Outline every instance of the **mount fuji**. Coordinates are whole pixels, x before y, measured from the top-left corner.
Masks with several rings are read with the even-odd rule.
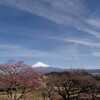
[[[36,64],[32,65],[32,67],[37,69],[38,71],[43,73],[56,72],[61,72],[66,70],[64,69],[53,67],[49,65],[42,62],[37,62]]]
[[[48,73],[53,72],[57,72],[70,71],[70,69],[56,68],[58,67],[51,66],[42,62],[37,62],[36,64],[32,65],[32,67],[37,69],[39,71],[37,72]],[[87,69],[84,71],[88,71],[87,72],[92,74],[95,73],[100,73],[100,69],[89,69],[91,70]]]
[[[41,67],[46,68],[51,66],[46,64],[44,64],[46,63],[38,62],[31,67],[36,68]]]

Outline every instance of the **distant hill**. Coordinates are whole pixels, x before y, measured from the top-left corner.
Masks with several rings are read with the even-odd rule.
[[[67,69],[64,69],[51,67],[43,68],[45,67],[37,67],[36,70],[37,68],[38,72],[46,73],[55,72],[60,72],[67,71]]]
[[[93,74],[100,74],[100,69],[86,69],[87,72]]]

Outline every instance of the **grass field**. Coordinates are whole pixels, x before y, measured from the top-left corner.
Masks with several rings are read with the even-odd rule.
[[[28,97],[26,100],[44,100],[42,95],[39,91],[37,92],[36,92],[33,94],[29,96]],[[0,100],[9,100],[6,94],[7,93],[1,92],[0,95]],[[44,99],[49,100],[51,100],[47,97]],[[22,100],[23,100],[23,99],[22,98]],[[56,100],[56,99],[55,98],[55,100]]]
[[[44,99],[40,91],[36,92],[35,93],[31,95],[26,99],[24,100],[44,100]],[[2,92],[0,94],[0,100],[9,100],[6,95],[6,93]],[[57,95],[56,98],[55,96],[53,100],[64,100],[59,97]],[[45,97],[45,100],[51,100],[47,97]],[[98,99],[95,100],[100,100],[100,96],[98,94]],[[82,99],[80,100],[89,100],[84,98]],[[22,98],[21,100],[23,100]]]

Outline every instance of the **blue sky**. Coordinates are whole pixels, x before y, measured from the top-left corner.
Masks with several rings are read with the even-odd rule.
[[[0,63],[4,63],[6,60],[11,59],[20,60],[24,60],[26,63],[31,65],[39,61],[46,63],[52,66],[60,67],[65,68],[100,68],[100,5],[100,1],[98,0],[0,0]]]

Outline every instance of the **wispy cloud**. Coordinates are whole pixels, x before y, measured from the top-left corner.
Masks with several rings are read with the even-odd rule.
[[[79,14],[84,14],[86,10],[85,9],[84,4],[83,6],[80,0],[44,0],[40,2],[36,0],[32,1],[34,0],[27,0],[29,1],[25,0],[0,0],[0,3],[6,5],[12,6],[22,10],[24,10],[33,14],[35,14],[50,20],[55,22],[59,24],[65,24],[65,23],[73,21],[73,16],[72,18],[73,14],[75,16],[81,15]],[[46,5],[47,3],[47,7]]]
[[[55,50],[49,51],[43,51],[39,50],[31,49],[27,47],[24,47],[20,45],[3,44],[0,44],[0,52],[1,50],[0,55],[2,57],[20,57],[35,58],[46,58],[60,60],[79,60],[80,56],[79,55],[78,49],[76,44],[71,45],[67,46],[59,47],[60,48],[55,48]]]
[[[94,30],[91,28],[92,29],[86,28],[82,31],[84,31],[98,38],[100,38],[100,32],[95,30],[94,28]]]
[[[83,0],[45,0],[41,1],[35,0],[0,0],[0,4],[9,6],[16,7],[18,9],[20,9],[31,13],[42,17],[57,23],[58,24],[71,25],[73,27],[78,28],[76,29],[83,31],[81,32],[86,32],[91,35],[96,36],[94,37],[100,38],[99,31],[95,30],[91,27],[91,25],[97,27],[97,30],[100,25],[99,24],[100,19],[97,18],[96,20],[89,18],[84,18],[84,15],[90,17],[88,16],[89,12],[89,11],[84,4]]]
[[[91,54],[96,57],[100,57],[100,52],[96,52],[96,51]]]
[[[84,23],[78,24],[75,26],[76,28],[84,32],[86,32],[86,33],[96,37],[96,38],[100,38],[100,22],[99,24],[100,20],[100,19],[95,19],[97,20],[89,18],[85,20],[84,19]]]
[[[52,39],[57,39],[59,41],[67,42],[76,44],[81,45],[87,46],[91,47],[100,48],[100,43],[95,41],[91,39],[85,38],[77,38],[79,37],[75,38],[74,37],[70,38],[72,37],[67,38],[63,37],[64,38],[60,37],[48,37]]]
[[[17,8],[31,13],[42,17],[57,23],[58,24],[71,25],[71,26],[76,28],[80,30],[88,33],[99,38],[100,38],[100,36],[97,31],[93,30],[90,26],[91,24],[95,23],[96,27],[98,25],[97,23],[92,21],[88,21],[87,19],[84,19],[84,15],[87,15],[87,17],[89,12],[88,10],[84,5],[84,4],[83,0],[45,0],[41,1],[33,0],[35,1],[31,0],[26,1],[28,0],[0,0],[0,4],[6,5],[9,6],[15,7]],[[89,23],[90,25],[87,24]]]
[[[92,18],[91,18],[87,20],[87,22],[96,28],[100,28],[100,18],[96,17]]]
[[[63,39],[67,42],[69,42],[82,45],[92,47],[100,48],[100,43],[92,41],[92,40],[87,39],[83,39],[75,38],[77,39],[73,38],[71,39]]]
[[[44,52],[42,51],[30,49],[19,45],[3,44],[0,44],[0,49],[1,53],[0,51],[0,56],[5,57],[33,57],[31,58],[38,57],[45,57],[49,56],[49,53]],[[51,54],[50,53],[50,55],[51,55]]]

